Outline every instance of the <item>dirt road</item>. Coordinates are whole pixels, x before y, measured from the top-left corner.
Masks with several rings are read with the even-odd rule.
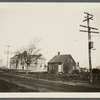
[[[25,87],[31,89],[41,92],[100,92],[100,89],[94,88],[85,87],[81,86],[76,86],[64,84],[47,81],[35,79],[36,78],[31,78],[23,76],[14,75],[7,73],[0,72],[0,79],[3,80],[4,80],[11,83],[17,84],[17,85]]]

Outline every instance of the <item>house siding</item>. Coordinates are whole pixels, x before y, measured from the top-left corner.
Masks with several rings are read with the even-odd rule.
[[[68,58],[68,59],[65,60],[63,64],[64,64],[63,67],[64,73],[72,73],[74,69],[75,71],[76,67],[76,64],[74,60],[70,55]]]
[[[38,72],[47,71],[47,69],[43,67],[46,65],[46,60],[44,59],[40,59],[42,58],[37,59],[35,56],[32,60],[32,61],[29,67],[28,68],[29,72]],[[17,67],[17,69],[21,71],[22,70],[23,71],[27,70],[27,66],[25,62],[23,60],[23,64],[21,66],[21,62],[20,59]],[[10,69],[16,69],[16,63],[12,61],[14,61],[14,58],[11,59]]]

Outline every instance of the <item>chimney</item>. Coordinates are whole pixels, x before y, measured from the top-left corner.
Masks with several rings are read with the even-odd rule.
[[[79,67],[79,62],[77,62],[77,66]]]
[[[60,52],[58,52],[58,55],[60,55]]]

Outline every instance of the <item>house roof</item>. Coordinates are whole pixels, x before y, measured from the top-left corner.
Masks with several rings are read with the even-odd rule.
[[[45,58],[40,54],[38,55],[31,55],[31,58],[37,59],[41,59],[45,60]],[[9,59],[16,59],[16,56],[14,56]]]
[[[39,59],[46,60],[43,56],[39,54],[40,55],[31,55],[32,58]]]
[[[34,58],[39,58],[43,55],[31,55],[32,58],[36,57]]]
[[[87,68],[80,68],[83,70],[87,70]]]
[[[15,59],[17,57],[15,56],[14,56],[9,59]]]
[[[70,56],[72,55],[68,54],[66,55],[57,55],[52,58],[48,63],[59,63],[63,62]]]

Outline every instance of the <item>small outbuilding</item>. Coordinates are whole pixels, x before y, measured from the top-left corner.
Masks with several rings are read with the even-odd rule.
[[[60,53],[59,51],[57,56],[56,54],[48,63],[48,72],[51,73],[58,73],[56,74],[61,73],[72,73],[75,69],[76,71],[76,63],[72,56],[70,54],[60,55]]]

